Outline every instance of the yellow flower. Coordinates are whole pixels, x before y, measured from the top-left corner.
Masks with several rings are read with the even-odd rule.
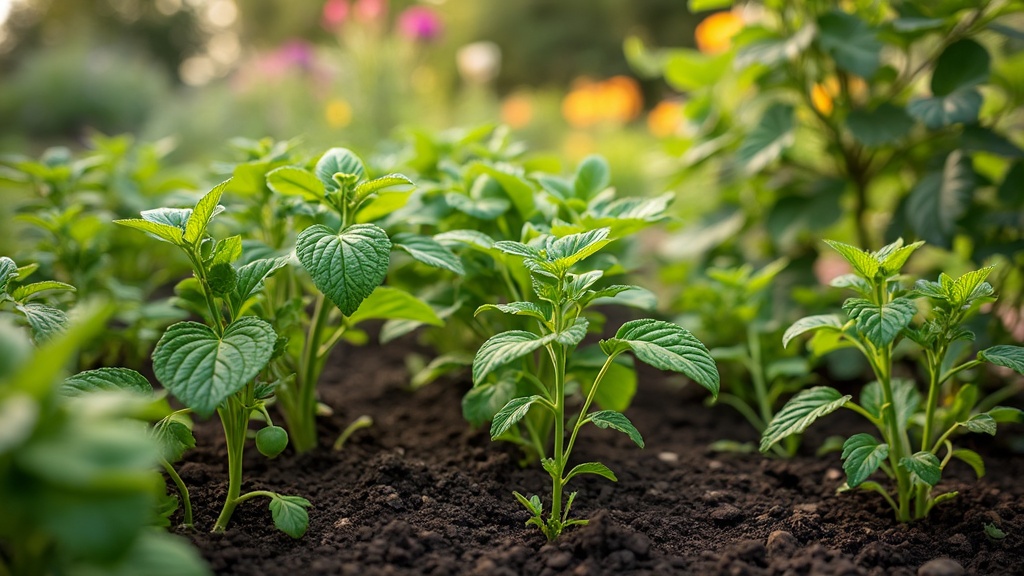
[[[732,12],[719,12],[709,16],[700,22],[695,30],[695,39],[698,50],[706,54],[717,54],[730,50],[732,38],[743,29],[744,23],[741,17]]]
[[[349,125],[352,119],[352,107],[343,99],[336,98],[329,101],[325,109],[325,119],[329,126],[336,129],[345,127]]]
[[[648,129],[653,136],[660,138],[664,138],[672,135],[676,133],[682,124],[683,120],[683,107],[681,103],[677,101],[666,100],[657,104],[650,112],[647,117],[647,123]]]
[[[572,91],[563,99],[562,108],[563,115],[571,126],[579,128],[587,127],[606,121],[623,124],[637,117],[642,109],[643,99],[638,83],[632,78],[625,76],[616,76],[605,81],[596,83],[585,78],[577,80]]]
[[[504,100],[501,106],[500,114],[503,123],[514,129],[522,128],[531,122],[533,115],[533,106],[531,100],[527,94],[521,93],[511,95]]]
[[[817,111],[826,116],[830,115],[833,110],[833,99],[826,87],[821,84],[816,84],[812,87],[811,94],[811,102],[813,106]]]

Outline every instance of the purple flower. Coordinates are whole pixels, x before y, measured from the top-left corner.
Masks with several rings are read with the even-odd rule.
[[[441,34],[443,26],[439,16],[432,10],[424,6],[412,6],[401,13],[398,22],[399,31],[407,38],[417,41],[427,42],[435,39]]]

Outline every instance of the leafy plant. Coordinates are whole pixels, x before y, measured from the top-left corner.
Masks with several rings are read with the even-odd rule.
[[[626,416],[615,410],[590,410],[603,381],[619,355],[630,350],[640,360],[657,368],[683,373],[716,395],[719,387],[719,377],[715,363],[704,346],[686,330],[667,322],[648,319],[630,321],[621,326],[613,338],[601,341],[600,350],[605,359],[592,383],[577,417],[567,422],[566,376],[569,359],[587,333],[589,323],[583,313],[596,299],[630,289],[621,285],[598,289],[593,288],[603,275],[600,270],[572,271],[582,261],[598,252],[609,243],[609,228],[600,228],[591,231],[561,236],[541,235],[529,243],[503,241],[495,243],[496,248],[506,254],[521,258],[533,281],[533,299],[503,304],[489,304],[479,307],[478,313],[491,310],[529,317],[535,324],[532,330],[511,330],[494,335],[480,347],[473,361],[473,379],[475,387],[484,384],[488,376],[498,368],[542,350],[552,364],[551,379],[545,382],[525,371],[521,377],[531,393],[510,399],[494,416],[490,431],[492,439],[500,438],[525,419],[532,408],[541,408],[554,422],[554,437],[551,451],[534,435],[535,448],[543,455],[542,465],[552,478],[552,498],[546,519],[540,497],[513,493],[532,515],[528,523],[539,527],[549,540],[555,540],[565,527],[587,523],[569,516],[576,493],[571,493],[563,503],[563,490],[571,479],[581,474],[594,474],[616,482],[616,475],[603,464],[592,462],[579,464],[569,469],[569,461],[581,427],[589,423],[601,428],[610,428],[624,433],[641,448],[644,444],[640,434]],[[572,430],[566,440],[567,423]]]
[[[33,351],[22,331],[0,318],[0,410],[3,432],[0,436],[0,498],[5,504],[0,520],[0,573],[21,575],[78,574],[197,576],[211,573],[188,542],[154,527],[154,511],[164,498],[164,483],[155,470],[161,449],[134,418],[153,409],[151,403],[113,392],[100,392],[89,401],[59,397],[64,367],[73,361],[76,349],[101,333],[113,307],[80,306],[78,320]]]
[[[277,259],[258,259],[237,268],[231,264],[242,254],[241,237],[234,236],[215,241],[209,236],[207,228],[213,218],[223,210],[219,203],[228,182],[213,188],[190,209],[162,208],[143,212],[141,219],[117,220],[118,224],[139,230],[178,247],[192,264],[194,277],[180,284],[178,290],[182,303],[202,318],[204,322],[185,321],[174,324],[164,332],[153,353],[153,366],[156,377],[187,409],[178,414],[194,413],[206,418],[216,411],[222,423],[227,444],[229,481],[225,502],[213,530],[225,530],[236,507],[247,500],[257,497],[267,497],[276,527],[294,538],[302,537],[308,525],[308,501],[303,498],[259,490],[241,494],[243,453],[250,420],[254,412],[259,413],[270,428],[274,424],[265,406],[273,396],[277,382],[266,378],[268,363],[284,346],[271,325],[262,319],[245,314],[259,294],[267,277],[283,264]],[[265,455],[276,456],[280,442],[270,443],[257,438],[257,446]]]
[[[908,259],[924,242],[904,245],[901,239],[871,253],[840,242],[825,241],[849,263],[854,272],[834,280],[832,285],[854,290],[859,295],[844,302],[845,320],[834,314],[805,317],[791,326],[783,337],[784,345],[804,333],[815,332],[820,345],[833,349],[852,346],[861,352],[869,363],[876,379],[862,388],[858,402],[830,387],[818,386],[797,394],[777,414],[763,434],[760,447],[763,452],[790,435],[800,433],[819,418],[843,407],[857,412],[877,428],[882,439],[867,433],[858,433],[845,440],[842,456],[847,479],[840,491],[859,489],[873,491],[883,496],[901,522],[924,518],[936,504],[956,496],[956,492],[933,493],[951,459],[963,460],[981,477],[985,470],[980,454],[954,446],[952,440],[961,432],[995,434],[998,422],[1024,422],[1024,411],[1000,406],[977,410],[977,388],[968,384],[944,394],[944,387],[951,387],[956,376],[988,362],[1024,374],[1024,347],[999,345],[980,351],[972,361],[963,359],[959,343],[975,338],[963,323],[983,303],[993,301],[993,288],[985,281],[992,267],[969,272],[955,279],[943,273],[937,282],[919,280],[911,290],[901,285],[900,271]],[[893,377],[894,349],[902,340],[917,345],[928,384],[923,395],[913,381]],[[895,482],[895,497],[879,482],[869,479],[878,469]],[[929,303],[931,308],[923,312],[918,304]],[[917,315],[923,315],[923,321],[913,322]]]
[[[49,339],[66,327],[68,319],[66,313],[55,305],[51,298],[55,292],[76,292],[75,287],[65,283],[51,280],[28,283],[24,283],[38,268],[37,263],[20,267],[11,259],[5,256],[0,256],[0,311],[16,315],[31,328],[34,340],[38,343]]]

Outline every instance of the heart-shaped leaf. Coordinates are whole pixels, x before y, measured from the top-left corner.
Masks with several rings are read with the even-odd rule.
[[[331,148],[320,158],[315,167],[315,173],[328,192],[336,191],[339,187],[338,183],[334,178],[334,174],[339,174],[355,176],[357,180],[365,177],[365,171],[362,161],[350,150],[343,148]]]
[[[241,389],[263,369],[271,358],[277,337],[271,325],[255,317],[243,317],[228,325],[220,337],[210,327],[194,322],[180,322],[169,327],[157,344],[153,354],[154,371],[158,379],[176,398],[202,416],[210,416],[227,397]]]
[[[296,254],[301,263],[310,275],[316,287],[346,315],[353,314],[365,298],[384,281],[390,260],[391,241],[383,230],[373,224],[356,224],[339,233],[323,225],[313,225],[299,234],[296,244]]]
[[[714,395],[718,395],[719,385],[719,375],[716,364],[706,347],[688,331],[672,323],[650,319],[641,319],[628,322],[622,325],[613,338],[601,341],[600,345],[602,350],[609,355],[620,353],[630,349],[638,359],[659,369],[682,373],[708,390]]]

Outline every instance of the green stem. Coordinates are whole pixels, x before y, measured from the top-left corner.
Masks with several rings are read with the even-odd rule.
[[[189,490],[172,465],[165,459],[161,458],[161,463],[165,471],[175,484],[181,498],[183,513],[183,525],[189,528],[193,527],[192,507],[190,499]]]
[[[240,504],[250,499],[257,497],[263,497],[274,498],[278,496],[275,493],[263,490],[258,490],[252,491],[238,497],[235,502],[236,504]]]
[[[769,401],[762,358],[760,337],[753,323],[747,325],[749,357],[749,367],[757,398],[761,420],[766,423],[770,422],[773,418],[773,412]]]
[[[573,449],[578,434],[584,423],[589,409],[595,397],[598,388],[618,353],[608,356],[608,357],[597,375],[580,412],[580,415],[575,424],[568,444],[563,457],[567,460]]]
[[[717,404],[724,404],[733,408],[747,419],[750,424],[759,432],[763,432],[766,427],[765,423],[749,405],[737,396],[727,393],[719,393],[718,397],[713,401]]]
[[[551,344],[554,363],[555,379],[554,450],[553,458],[555,462],[556,473],[552,475],[552,504],[549,521],[549,526],[552,522],[558,523],[562,515],[562,492],[563,488],[562,479],[566,462],[564,448],[565,436],[565,396],[564,392],[566,359],[564,347],[558,343]],[[553,539],[558,533],[548,535],[549,539]],[[556,325],[560,327],[561,323],[557,321]]]
[[[229,397],[226,407],[218,410],[224,430],[227,445],[229,474],[229,481],[228,492],[221,512],[213,528],[213,532],[223,532],[226,528],[237,505],[241,489],[244,446],[249,417],[245,403],[236,396]],[[247,385],[247,389],[251,389],[251,385]]]
[[[939,391],[941,386],[940,382],[941,360],[945,352],[941,349],[935,354],[928,352],[926,355],[928,363],[927,367],[929,376],[929,389],[926,407],[926,414],[921,441],[921,450],[927,450],[932,440],[935,412],[937,407]]]
[[[295,401],[286,406],[286,419],[289,425],[292,446],[299,452],[305,452],[315,447],[317,443],[316,422],[316,388],[323,362],[320,352],[321,340],[332,309],[322,293],[317,295],[311,320],[307,331],[295,384]]]
[[[333,450],[338,451],[342,450],[345,444],[352,434],[361,429],[367,428],[373,425],[374,421],[369,415],[362,415],[345,428],[333,444]]]

